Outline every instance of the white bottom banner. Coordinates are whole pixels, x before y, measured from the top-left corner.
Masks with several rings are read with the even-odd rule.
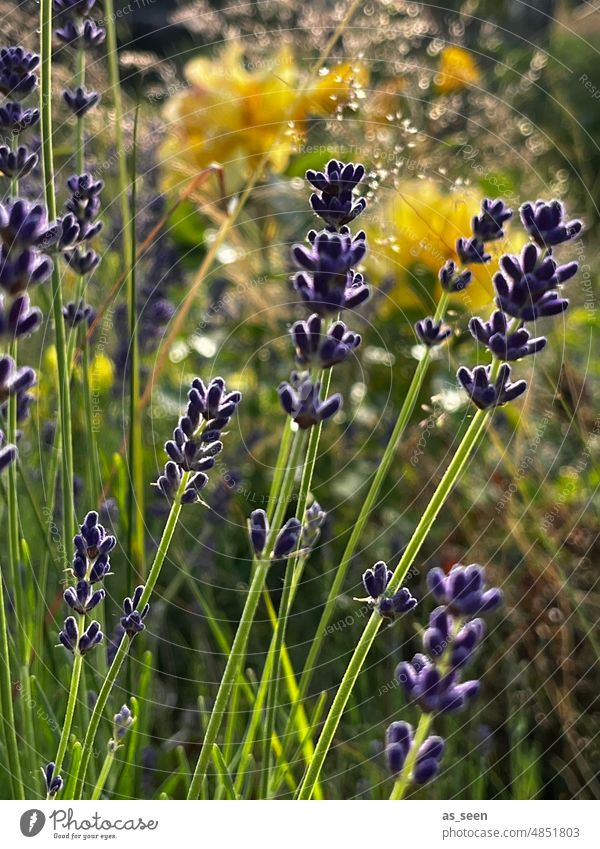
[[[173,841],[173,845],[208,846],[212,849],[237,849],[250,839],[264,849],[303,849],[312,844],[316,849],[348,840],[351,844],[368,846],[375,841],[396,846],[407,846],[412,839],[423,849],[463,846],[478,846],[532,849],[539,847],[572,847],[576,849],[598,849],[600,842],[598,826],[600,803],[592,801],[570,801],[420,802],[416,801],[386,802],[348,801],[319,802],[255,801],[226,802],[130,801],[57,803],[0,801],[2,824],[2,845],[11,847],[34,840],[33,846],[66,843],[112,842],[126,847],[165,847],[165,841]]]

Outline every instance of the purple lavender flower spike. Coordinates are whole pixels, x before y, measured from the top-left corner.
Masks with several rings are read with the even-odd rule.
[[[34,91],[37,85],[37,77],[35,71],[39,65],[39,56],[26,50],[20,46],[12,46],[0,48],[0,92],[14,100],[20,100],[26,97]]]
[[[458,369],[457,376],[460,383],[475,405],[482,410],[497,406],[501,406],[514,400],[526,391],[527,384],[525,379],[510,383],[511,369],[508,364],[504,363],[500,366],[496,379],[490,383],[491,366],[476,366],[472,371],[464,366]]]
[[[334,322],[328,329],[325,335],[322,335],[322,318],[316,313],[310,316],[306,321],[298,321],[292,326],[291,333],[296,351],[296,360],[299,365],[308,365],[316,361],[323,368],[329,368],[346,360],[359,346],[361,342],[361,336],[349,330],[344,322],[340,321]]]
[[[365,176],[365,169],[362,164],[346,163],[331,158],[323,171],[307,170],[305,177],[314,187],[318,191],[332,197],[338,197],[345,192],[352,191],[358,186]]]
[[[463,290],[470,284],[472,277],[472,272],[467,269],[459,271],[453,260],[448,260],[441,268],[438,274],[439,279],[443,289],[448,292],[458,292]]]
[[[36,124],[39,120],[40,115],[38,108],[28,108],[24,107],[19,103],[9,101],[0,106],[0,129],[12,135],[18,136],[23,132]]]
[[[30,202],[19,197],[0,204],[0,236],[7,248],[13,249],[39,247],[47,248],[54,244],[58,237],[58,229],[56,225],[48,223],[47,210],[43,204]]]
[[[426,784],[435,778],[439,772],[440,762],[444,752],[445,745],[443,739],[438,736],[430,736],[421,746],[418,751],[412,776],[414,783],[420,785]]]
[[[127,734],[134,724],[135,720],[128,706],[124,704],[119,711],[113,716],[113,738],[115,742],[121,741]]]
[[[443,672],[423,654],[417,654],[411,662],[401,662],[396,669],[396,677],[409,701],[417,703],[422,711],[426,713],[447,713],[459,711],[475,698],[479,690],[479,681],[473,680],[462,683],[455,671]]]
[[[386,757],[390,773],[394,776],[398,776],[402,772],[409,754],[414,744],[414,730],[407,722],[394,722],[388,727],[386,735]],[[414,768],[410,780],[416,784],[422,785],[432,780],[438,773],[441,759],[445,748],[443,738],[436,736],[430,736],[420,746],[416,756]]]
[[[17,448],[15,445],[5,442],[5,437],[3,431],[0,430],[0,473],[6,469],[11,463],[15,462],[17,455]]]
[[[188,403],[185,415],[181,417],[173,431],[172,438],[165,443],[165,450],[170,459],[155,484],[164,495],[171,499],[177,495],[182,479],[182,473],[194,473],[188,478],[185,489],[181,496],[182,505],[200,502],[200,493],[208,482],[207,472],[215,466],[215,457],[224,449],[220,439],[221,431],[229,422],[241,400],[241,392],[227,392],[224,379],[216,377],[206,386],[200,378],[195,378],[188,394]]]
[[[502,603],[502,591],[497,588],[485,589],[485,569],[476,563],[465,567],[457,563],[446,576],[440,568],[433,568],[428,575],[428,586],[437,603],[446,605],[453,614],[458,616],[473,615],[480,615],[495,609]]]
[[[384,561],[378,561],[373,567],[366,570],[362,576],[362,581],[367,594],[372,600],[377,601],[384,593],[392,577],[393,573]]]
[[[0,147],[0,170],[7,178],[21,178],[29,174],[34,169],[38,162],[38,158],[37,154],[33,153],[24,145],[20,146],[14,151],[5,144]]]
[[[386,733],[386,745],[385,752],[389,770],[392,775],[397,775],[402,771],[412,745],[414,735],[414,731],[412,727],[409,723],[402,721],[397,721],[390,724]]]
[[[83,87],[79,86],[75,90],[65,89],[63,92],[63,100],[76,117],[81,118],[92,108],[100,102],[101,96],[98,92],[92,91],[88,91]]]
[[[462,264],[466,265],[473,264],[485,264],[491,261],[491,255],[485,251],[485,246],[483,241],[475,236],[468,238],[459,238],[456,243],[456,252]]]
[[[388,619],[392,622],[398,617],[413,610],[417,605],[417,601],[406,587],[402,587],[389,598],[381,598],[376,607],[379,613],[383,618]]]
[[[53,267],[53,262],[47,255],[39,253],[37,250],[28,248],[18,251],[9,250],[3,243],[0,247],[0,287],[13,296],[23,292],[30,286],[34,286],[43,283],[50,277]]]
[[[17,368],[13,359],[8,355],[2,355],[0,358],[0,404],[6,402],[10,396],[21,394],[35,385],[36,379],[34,370],[29,367],[25,367]]]
[[[97,511],[89,511],[80,527],[80,533],[75,536],[74,541],[75,549],[89,560],[94,562],[100,555],[108,555],[116,545],[116,539],[114,536],[107,534],[105,528],[98,521],[99,517]]]
[[[287,557],[296,550],[298,545],[302,528],[301,522],[296,517],[291,517],[281,528],[276,538],[272,555],[273,559],[279,559]]]
[[[264,510],[260,508],[252,511],[249,520],[249,531],[250,539],[253,550],[256,555],[261,555],[265,549],[269,527],[267,516]]]
[[[498,358],[505,361],[513,361],[537,353],[544,348],[547,342],[545,337],[531,338],[531,334],[525,327],[521,326],[512,333],[508,333],[508,322],[506,314],[500,310],[496,310],[487,322],[478,317],[473,317],[469,322],[469,329],[474,338],[484,345]]]
[[[299,244],[295,245],[292,252],[294,260],[298,266],[304,270],[296,274],[293,280],[293,285],[305,301],[317,312],[322,315],[346,308],[354,308],[365,301],[369,296],[369,291],[361,275],[353,270],[353,266],[360,262],[366,253],[366,244],[365,235],[362,231],[353,236],[347,227],[342,227],[338,233],[325,230],[319,232],[311,231],[307,236],[310,248]]]
[[[139,604],[144,590],[144,586],[138,586],[131,597],[125,598],[123,604],[123,617],[119,620],[125,634],[132,639],[138,634],[145,629],[144,620],[147,616],[151,606],[147,603],[142,610],[137,609]]]
[[[424,319],[420,320],[415,323],[415,331],[420,341],[428,347],[434,347],[441,344],[452,335],[452,330],[448,325],[444,325],[442,321],[436,322],[431,316]]]
[[[42,314],[38,307],[32,308],[28,294],[23,294],[16,296],[8,309],[5,308],[4,297],[0,293],[0,336],[5,335],[10,338],[20,337],[24,337],[29,335],[39,328],[42,320]]]
[[[481,212],[472,219],[472,229],[474,236],[482,242],[495,241],[504,237],[504,232],[503,225],[513,217],[513,210],[508,207],[502,199],[490,200],[492,199],[485,199],[482,201]]]
[[[306,171],[306,179],[318,190],[310,196],[310,203],[313,211],[324,220],[327,225],[333,229],[337,229],[350,223],[364,211],[367,204],[365,198],[357,198],[353,196],[354,191],[365,175],[365,170],[363,164],[345,163],[332,159],[327,164],[326,169],[322,172],[311,170]]]
[[[97,267],[100,261],[99,255],[91,248],[86,250],[77,245],[73,250],[65,251],[63,255],[68,265],[79,275],[88,275]]]
[[[568,300],[561,298],[556,289],[574,276],[578,268],[577,261],[558,266],[552,256],[543,256],[541,249],[530,243],[523,250],[520,257],[506,255],[501,258],[500,263],[501,270],[495,274],[493,280],[497,295],[496,300],[499,308],[511,316],[527,321],[560,314],[568,308]]]
[[[307,375],[299,375],[293,372],[290,383],[282,382],[278,389],[281,405],[286,413],[298,424],[301,429],[307,429],[335,415],[342,406],[342,397],[338,394],[331,395],[326,401],[321,401],[320,396],[321,385],[319,381],[313,383]]]
[[[528,233],[541,248],[550,248],[567,242],[579,235],[583,228],[582,222],[578,220],[565,221],[565,211],[562,203],[555,199],[548,202],[538,199],[534,203],[530,202],[524,203],[519,210],[522,223]]]
[[[93,308],[81,299],[77,302],[73,301],[67,303],[63,308],[63,315],[66,324],[71,327],[75,327],[83,323],[90,326],[94,320],[96,314]]]
[[[82,580],[77,583],[76,588],[70,587],[66,589],[63,595],[65,601],[69,607],[79,614],[84,615],[88,613],[104,600],[105,596],[105,589],[94,590],[90,582]]]
[[[74,653],[77,647],[79,635],[77,623],[74,617],[70,616],[64,621],[63,628],[58,635],[60,643],[70,652]]]
[[[323,525],[328,514],[321,508],[316,499],[305,511],[302,524],[302,531],[300,544],[303,549],[308,550],[314,548],[320,536]]]
[[[87,47],[94,47],[104,42],[106,34],[105,30],[90,19],[86,19],[81,22],[71,20],[67,20],[59,27],[55,29],[55,35],[61,42],[72,47],[76,47],[80,43]]]
[[[56,766],[54,762],[50,762],[44,767],[42,767],[42,771],[47,795],[52,799],[63,788],[63,781],[61,775],[55,775]]]
[[[100,624],[94,619],[88,626],[80,638],[78,645],[78,650],[81,655],[85,655],[93,649],[103,641],[104,636],[100,628]]]

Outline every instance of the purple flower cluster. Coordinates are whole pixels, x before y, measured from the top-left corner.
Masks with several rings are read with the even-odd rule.
[[[65,603],[80,619],[79,623],[73,614],[67,617],[59,634],[60,643],[71,653],[85,654],[103,641],[103,635],[98,622],[94,620],[85,628],[84,617],[106,598],[104,587],[97,587],[110,571],[110,553],[117,543],[115,537],[108,534],[98,520],[98,514],[92,510],[86,516],[80,528],[80,532],[74,538],[75,551],[72,562],[71,571],[76,584],[67,588],[63,595]]]
[[[0,109],[0,128],[16,136],[37,122],[40,110],[23,107],[21,101],[35,92],[38,82],[36,71],[39,65],[39,55],[26,51],[22,46],[13,46],[0,49],[0,93],[6,98]],[[22,144],[15,149],[4,143],[0,148],[0,172],[9,179],[16,180],[31,173],[38,163],[38,155]]]
[[[105,40],[105,30],[88,17],[95,4],[95,0],[54,0],[54,9],[60,20],[60,26],[56,28],[55,33],[57,39],[67,46],[81,50],[97,46]],[[64,89],[63,94],[64,102],[79,120],[100,101],[101,95],[97,92],[88,90],[83,86],[78,86],[74,89]]]
[[[509,403],[524,392],[527,385],[524,380],[511,382],[511,367],[506,363],[539,353],[548,342],[544,336],[534,336],[524,323],[561,314],[568,308],[568,300],[562,297],[561,286],[575,275],[579,264],[574,261],[559,265],[553,255],[553,248],[574,239],[582,231],[582,224],[579,220],[566,221],[563,204],[556,200],[548,202],[539,200],[534,203],[524,203],[520,209],[521,222],[532,241],[525,246],[520,256],[506,254],[500,258],[500,269],[493,277],[497,309],[487,321],[477,317],[470,319],[469,329],[473,337],[490,351],[494,359],[493,366],[461,367],[457,373],[458,380],[474,404],[482,410]],[[484,201],[483,219],[491,211],[490,201]],[[486,230],[487,225],[477,225]]]
[[[472,219],[472,235],[466,238],[459,238],[456,243],[456,252],[462,266],[488,263],[492,256],[486,252],[486,244],[504,237],[504,225],[513,216],[513,211],[501,200],[484,199],[479,214]],[[422,344],[430,348],[440,345],[451,336],[452,332],[450,327],[434,317],[429,316],[415,323],[415,333]],[[460,267],[452,260],[447,260],[440,269],[438,276],[443,290],[452,293],[463,291],[471,282],[472,274],[468,267]]]
[[[283,525],[276,536],[272,552],[267,555],[274,560],[285,558],[296,552],[303,530],[302,524],[297,518],[292,517]],[[249,538],[254,554],[259,557],[263,554],[269,535],[269,523],[266,512],[262,509],[257,509],[252,512],[248,521]]]
[[[116,545],[116,538],[106,532],[95,511],[91,511],[86,516],[74,541],[75,550],[70,571],[76,584],[64,590],[63,599],[74,615],[69,615],[65,620],[62,629],[59,633],[59,641],[68,651],[74,654],[85,655],[102,642],[104,638],[99,622],[95,620],[86,625],[85,618],[104,600],[106,593],[102,584],[106,576],[110,574],[110,554]],[[126,598],[123,603],[123,616],[121,620],[121,636],[126,635],[132,638],[144,629],[143,621],[149,612],[148,603],[140,611],[139,604],[145,587],[141,586],[136,588],[132,598]]]
[[[90,273],[99,265],[100,257],[88,244],[98,235],[103,226],[98,217],[101,207],[100,194],[104,185],[101,180],[95,180],[89,172],[69,177],[67,184],[71,193],[65,205],[66,214],[62,220],[64,258],[71,268],[79,275],[85,275]]]
[[[397,617],[413,610],[417,605],[417,601],[406,587],[402,587],[390,596],[384,595],[393,574],[384,561],[378,561],[373,567],[366,570],[362,576],[363,585],[368,597],[357,601],[365,601],[375,609],[385,619],[394,622]]]
[[[321,508],[316,501],[305,510],[302,522],[294,517],[288,519],[278,532],[275,538],[272,551],[267,553],[268,558],[275,560],[286,558],[293,554],[298,554],[302,551],[306,552],[313,548],[318,539],[327,514]],[[260,557],[264,554],[270,532],[269,520],[265,511],[261,508],[253,510],[248,520],[248,531],[251,547],[255,556]]]
[[[370,293],[361,274],[356,269],[368,250],[364,231],[353,234],[347,226],[366,209],[366,200],[354,194],[366,174],[363,164],[345,163],[331,159],[323,171],[306,171],[306,177],[315,189],[310,199],[311,208],[325,223],[324,229],[308,231],[306,244],[295,244],[292,250],[293,261],[300,270],[294,275],[293,285],[304,303],[313,311],[305,321],[297,321],[291,328],[297,363],[302,367],[325,369],[346,361],[361,344],[361,337],[340,320],[325,324],[329,316],[345,309],[354,309],[366,301]],[[281,403],[286,413],[304,430],[334,415],[342,405],[342,395],[334,395],[325,401],[320,398],[320,383],[308,374],[293,373],[290,381],[283,382],[278,389]]]
[[[478,565],[463,566],[457,563],[447,576],[441,569],[430,570],[427,583],[438,606],[430,615],[428,626],[423,634],[423,652],[415,655],[411,662],[401,662],[396,669],[396,677],[409,702],[417,705],[422,713],[429,714],[451,713],[464,709],[478,694],[480,685],[477,679],[462,681],[462,671],[472,660],[485,634],[485,625],[482,616],[494,610],[502,603],[502,592],[497,588],[487,588],[485,584],[485,570]],[[438,772],[444,745],[440,737],[432,736],[427,739],[411,757],[412,773],[411,780],[416,784],[422,784],[433,779]],[[409,724],[395,722],[388,728],[386,752],[390,772],[395,775],[401,772],[413,747],[413,730]]]
[[[398,775],[402,770],[409,754],[414,744],[414,729],[409,723],[402,721],[395,721],[389,726],[386,733],[386,747],[385,751],[389,769],[392,775]],[[442,737],[432,735],[419,746],[414,762],[411,779],[414,784],[423,785],[435,778],[439,771],[440,763],[445,747]]]
[[[222,450],[221,433],[228,424],[241,400],[241,393],[237,391],[228,392],[223,378],[215,377],[206,386],[200,378],[195,378],[188,393],[188,402],[185,415],[181,417],[173,432],[172,438],[165,443],[165,450],[170,458],[155,485],[170,499],[179,496],[183,505],[200,501],[200,493],[208,481],[207,472],[214,466],[216,457]],[[185,479],[184,490],[180,491]]]
[[[4,353],[0,358],[0,413],[5,419],[7,415],[9,398],[16,397],[17,421],[22,421],[27,417],[33,398],[29,391],[36,384],[36,376],[34,370],[28,366],[18,367],[12,357]],[[12,451],[5,455],[6,465],[8,465],[8,458],[14,458]]]

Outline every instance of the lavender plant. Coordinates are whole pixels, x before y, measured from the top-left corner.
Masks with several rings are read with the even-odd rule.
[[[0,48],[0,172],[5,185],[0,205],[0,489],[8,553],[0,558],[0,751],[12,797],[41,795],[51,800],[150,795],[156,791],[156,729],[161,702],[149,693],[165,651],[153,630],[172,627],[164,606],[184,598],[176,628],[201,630],[227,659],[215,693],[208,682],[220,656],[189,646],[197,656],[178,707],[184,723],[161,749],[159,798],[275,798],[284,793],[303,800],[327,795],[321,771],[377,635],[388,648],[413,631],[420,604],[405,583],[443,507],[459,485],[497,410],[522,399],[528,388],[518,364],[550,347],[539,323],[566,313],[565,287],[579,269],[568,248],[583,230],[557,200],[523,203],[518,212],[528,242],[519,254],[504,253],[493,278],[495,304],[491,315],[470,317],[467,335],[478,347],[453,346],[462,329],[462,313],[454,311],[480,268],[489,265],[514,213],[502,199],[485,199],[471,223],[439,262],[440,298],[432,315],[413,315],[418,362],[363,492],[349,493],[343,511],[355,510],[340,558],[324,530],[335,516],[332,485],[314,494],[329,461],[320,443],[324,425],[333,434],[351,398],[344,382],[364,348],[355,324],[358,309],[376,309],[363,273],[368,240],[359,223],[372,199],[377,176],[363,163],[334,159],[305,173],[311,192],[306,211],[316,222],[302,243],[293,244],[287,380],[269,386],[268,436],[280,425],[279,451],[266,503],[240,512],[235,489],[221,497],[226,480],[239,480],[238,469],[221,472],[224,444],[245,473],[252,467],[236,455],[233,433],[243,396],[215,372],[206,382],[188,367],[194,356],[210,357],[210,341],[191,336],[185,365],[172,345],[217,259],[232,255],[246,223],[241,214],[294,121],[293,105],[237,197],[209,205],[216,229],[207,228],[200,266],[178,309],[165,299],[150,269],[138,288],[137,262],[159,243],[138,247],[137,184],[150,182],[138,170],[137,115],[131,141],[119,71],[113,2],[106,0],[100,27],[95,0],[40,0],[40,55],[20,45]],[[436,605],[419,636],[423,650],[395,669],[407,710],[387,727],[383,762],[393,781],[390,798],[398,800],[456,766],[445,756],[444,717],[468,709],[481,686],[468,672],[486,634],[485,618],[501,605],[501,590],[487,587],[482,565],[429,570],[427,588]],[[337,606],[349,602],[349,570],[362,555],[418,403],[440,345],[459,352],[457,387],[472,416],[466,429],[453,428],[449,463],[393,568],[381,559],[361,572],[364,597],[356,599],[368,619],[329,702],[322,659]],[[208,527],[224,535],[216,514],[232,506],[247,524],[247,534],[227,534],[227,552],[244,550],[249,572],[239,616],[221,604],[203,558],[197,540]],[[114,358],[127,401],[121,449],[93,419],[91,343],[97,330],[96,314],[111,316],[114,298],[119,321],[97,348]],[[144,503],[149,490],[149,400],[161,398],[156,421],[174,406],[175,381],[186,387],[184,408],[165,444],[149,511]],[[88,121],[105,100],[114,107],[117,176],[100,172]],[[56,430],[50,463],[38,472],[29,463],[43,427],[30,413],[36,399],[47,429]],[[88,58],[107,41],[108,97],[88,88]],[[119,254],[100,259],[100,235],[116,191],[121,213],[113,218]],[[64,50],[73,82],[54,98],[52,37]],[[357,6],[352,3],[310,73],[318,75]],[[327,592],[316,552],[324,535],[334,578]],[[288,643],[299,598],[306,655]],[[310,582],[321,609],[315,629],[306,612],[304,592]],[[126,304],[115,285],[104,285],[118,263],[126,289]],[[197,668],[203,678],[195,711],[187,701]],[[53,125],[53,110],[69,119],[66,145]],[[187,543],[178,539],[178,528],[185,513],[195,522]],[[114,425],[117,394],[114,388],[102,414]],[[187,284],[186,265],[177,247],[177,275]],[[78,529],[74,523],[84,497],[89,510]],[[187,642],[171,661],[176,679]],[[157,544],[146,530],[165,520]],[[162,585],[170,555],[179,567]],[[309,698],[318,669],[321,697]],[[242,572],[230,569],[229,579],[238,588]],[[44,201],[37,196],[41,166]],[[50,675],[59,696],[49,697]],[[156,386],[167,365],[165,388]],[[121,563],[113,580],[111,558]],[[117,557],[117,536],[126,541]],[[239,350],[224,355],[237,363]],[[48,721],[36,721],[43,706]]]

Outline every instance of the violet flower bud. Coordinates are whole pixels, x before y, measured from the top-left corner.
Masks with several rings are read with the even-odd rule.
[[[511,370],[510,366],[505,363],[500,366],[498,374],[493,383],[490,378],[491,366],[477,366],[471,370],[465,367],[458,368],[457,376],[460,383],[475,405],[481,410],[506,404],[515,399],[525,392],[527,385],[526,380],[520,380],[513,383],[510,382]]]

